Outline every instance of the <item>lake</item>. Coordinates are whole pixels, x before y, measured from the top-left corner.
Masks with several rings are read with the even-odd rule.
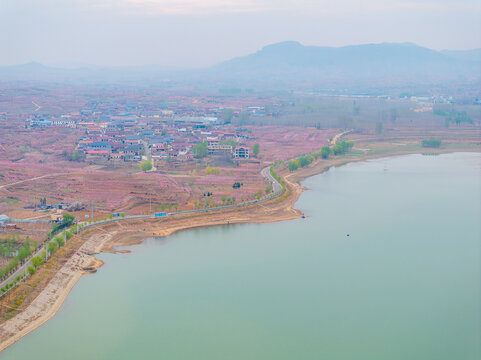
[[[479,153],[458,153],[435,156],[413,155],[349,164],[310,178],[302,183],[311,190],[304,192],[296,206],[308,216],[304,219],[268,224],[231,225],[183,231],[166,238],[145,240],[141,245],[131,247],[131,254],[103,254],[99,256],[106,264],[95,274],[82,277],[56,316],[44,325],[2,353],[0,359],[197,359],[301,359],[464,360],[481,358],[480,306],[481,302],[481,163]]]

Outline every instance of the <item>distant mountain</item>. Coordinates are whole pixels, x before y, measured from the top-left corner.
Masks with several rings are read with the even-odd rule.
[[[441,53],[452,58],[464,61],[469,61],[476,62],[480,63],[480,67],[481,65],[481,48],[477,48],[479,49],[465,50],[443,50],[439,52]]]
[[[468,87],[478,92],[481,86],[480,49],[465,51],[436,51],[410,43],[388,43],[335,47],[305,46],[295,41],[287,41],[266,46],[253,54],[232,59],[208,68],[185,70],[152,65],[125,67],[104,67],[79,64],[64,64],[58,67],[49,67],[34,62],[20,65],[0,67],[0,81],[47,82],[85,84],[127,84],[135,86],[159,86],[173,88],[190,88],[216,90],[222,89],[289,90],[303,90],[342,89],[346,91],[366,91],[374,89],[381,92],[385,89],[428,89],[438,87],[464,89]]]
[[[339,47],[326,47],[306,46],[294,41],[288,41],[266,46],[256,53],[223,62],[213,67],[210,72],[218,79],[223,78],[232,82],[260,81],[269,82],[278,81],[282,83],[291,82],[317,84],[321,83],[334,84],[348,84],[361,81],[367,81],[397,83],[441,82],[467,78],[480,77],[479,64],[466,55],[455,52],[445,53],[418,46],[411,43],[389,43],[373,44]]]

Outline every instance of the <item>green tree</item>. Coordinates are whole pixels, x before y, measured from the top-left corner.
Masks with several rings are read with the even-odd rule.
[[[55,240],[58,246],[59,247],[63,246],[65,243],[64,239],[62,238],[64,237],[58,236],[54,238],[56,239]]]
[[[32,265],[36,268],[43,264],[44,263],[44,259],[42,257],[38,256],[34,257],[31,260]]]
[[[28,273],[31,275],[35,274],[36,271],[34,266],[28,266],[27,269]]]
[[[332,152],[334,155],[338,155],[343,154],[347,152],[353,147],[354,143],[351,141],[343,141],[339,143],[338,143],[332,148]]]
[[[253,146],[253,153],[256,157],[259,153],[260,149],[260,145],[257,143],[256,142]]]
[[[321,149],[321,156],[323,159],[327,159],[331,153],[331,150],[329,146],[323,146]]]
[[[234,111],[235,110],[226,108],[227,109],[223,109],[222,112],[221,117],[225,124],[226,123],[230,123],[232,119],[234,114]]]
[[[66,227],[71,226],[75,221],[75,217],[73,215],[69,214],[64,214],[62,218],[62,224]]]
[[[197,144],[192,147],[192,152],[194,156],[194,157],[199,158],[197,159],[203,158],[206,156],[208,151],[206,142],[202,142]]]
[[[383,125],[382,122],[377,122],[376,125],[376,132],[377,134],[381,134],[383,129]]]
[[[301,157],[300,159],[299,157],[299,166],[302,167],[308,166],[312,161],[310,158],[305,157]]]
[[[289,171],[292,171],[290,172],[297,170],[299,167],[299,161],[295,160],[293,160],[289,162],[288,167]]]
[[[242,111],[239,113],[238,120],[238,125],[246,125],[248,122],[250,117],[248,112],[246,111]]]
[[[48,247],[47,247],[49,252],[51,255],[55,253],[55,252],[58,248],[58,245],[56,241],[52,241],[48,243]]]
[[[426,140],[422,140],[421,145],[422,143],[422,147],[433,148],[439,148],[441,145],[441,140],[437,139],[430,139]]]
[[[151,170],[152,168],[152,162],[149,160],[148,160],[140,163],[140,167],[141,171],[145,172]]]

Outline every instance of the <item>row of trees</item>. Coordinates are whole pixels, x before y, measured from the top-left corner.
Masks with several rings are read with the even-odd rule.
[[[18,248],[17,253],[8,264],[4,267],[0,269],[0,277],[3,281],[5,277],[7,277],[12,271],[16,269],[19,264],[22,264],[25,259],[30,256],[37,246],[38,246],[36,242],[30,243],[28,236],[22,246]]]
[[[297,159],[291,160],[288,164],[288,168],[291,172],[296,170],[300,167],[304,167],[307,166],[320,157],[326,159],[332,154],[336,155],[340,155],[348,152],[353,147],[354,143],[351,141],[343,141],[338,143],[331,148],[327,146],[322,147],[320,151],[315,153],[310,156],[302,156]]]
[[[40,256],[33,257],[31,261],[31,265],[27,267],[27,270],[30,275],[34,275],[38,268],[38,267],[45,263],[59,248],[65,244],[65,239],[69,240],[72,236],[72,232],[68,231],[64,231],[61,235],[58,235],[52,240],[47,244],[47,251],[43,251]]]
[[[172,207],[174,207],[176,212],[178,211],[178,203],[169,203],[165,204],[160,204],[161,211],[165,211],[166,209],[169,211],[171,211]],[[157,212],[159,208],[159,205],[155,204],[154,207],[154,211]]]
[[[294,171],[298,169],[299,167],[303,167],[307,166],[312,163],[312,162],[315,158],[315,156],[308,157],[302,156],[302,157],[290,161],[288,165],[288,167],[290,171]]]

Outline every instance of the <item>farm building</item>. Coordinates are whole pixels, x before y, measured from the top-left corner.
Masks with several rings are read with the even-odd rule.
[[[240,147],[236,147],[234,153],[234,157],[237,159],[248,159],[249,157],[249,148],[244,146],[238,146]]]

